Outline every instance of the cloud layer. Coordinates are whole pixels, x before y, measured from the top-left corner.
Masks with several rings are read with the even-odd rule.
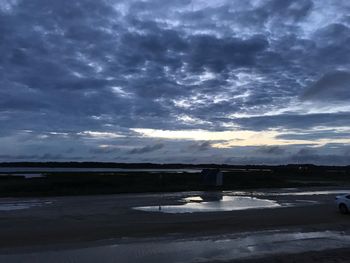
[[[175,162],[225,162],[234,163],[265,162],[278,163],[306,161],[337,164],[350,163],[348,151],[350,128],[350,39],[350,2],[346,0],[266,0],[217,0],[213,1],[195,0],[177,0],[173,1],[153,0],[142,1],[106,0],[57,1],[51,0],[3,0],[0,4],[0,124],[0,160],[67,159],[79,158],[86,160]],[[166,131],[204,131],[202,138],[168,137]],[[313,148],[312,158],[296,158],[305,147]],[[234,137],[215,137],[214,143],[210,138],[221,132],[233,132],[241,135]],[[154,130],[156,135],[140,133],[140,129]]]

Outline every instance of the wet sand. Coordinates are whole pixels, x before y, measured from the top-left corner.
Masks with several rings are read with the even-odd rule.
[[[181,198],[195,194],[196,193],[174,193],[172,194],[149,194],[127,195],[39,198],[35,199],[48,204],[27,209],[0,212],[0,253],[14,253],[31,248],[39,249],[78,246],[91,246],[92,242],[99,242],[111,239],[118,241],[128,238],[185,238],[237,233],[253,231],[297,229],[304,231],[323,231],[327,230],[346,231],[350,230],[350,216],[340,215],[333,204],[335,194],[323,195],[290,196],[288,195],[264,197],[283,203],[289,203],[294,205],[289,207],[244,210],[227,212],[193,213],[172,214],[138,211],[131,208],[139,206],[179,204]],[[309,258],[306,262],[310,262],[311,258],[322,254],[310,252],[297,255],[295,262],[302,262],[302,258]],[[326,258],[328,253],[340,259],[347,254],[347,249],[324,252]],[[265,261],[268,262],[294,262],[289,256],[285,261]],[[24,201],[20,199],[7,199],[4,201]],[[263,261],[246,261],[250,262],[265,262]],[[314,262],[324,262],[319,259]],[[331,261],[335,262],[347,262],[345,261]]]
[[[265,257],[261,257],[250,259],[246,259],[230,261],[226,261],[226,263],[232,263],[230,262],[239,263],[346,263],[350,262],[350,248],[343,248],[341,249],[334,249],[323,251],[317,251],[307,252],[296,254],[283,254]]]

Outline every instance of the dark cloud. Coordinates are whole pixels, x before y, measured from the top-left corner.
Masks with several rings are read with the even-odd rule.
[[[332,130],[324,131],[314,131],[310,132],[294,133],[289,133],[278,135],[277,138],[287,140],[308,140],[329,139],[345,139],[349,138],[350,134],[349,132],[339,132]]]
[[[10,155],[2,154],[1,156],[0,154],[0,158],[3,160],[30,160],[41,159],[41,156],[37,155]]]
[[[192,144],[188,146],[188,150],[193,151],[199,151],[197,152],[207,151],[211,149],[212,147],[212,143],[208,141],[204,141],[206,142],[201,142]]]
[[[70,154],[75,152],[75,149],[72,147],[68,148],[65,152],[65,153]]]
[[[324,165],[331,164],[344,165],[348,165],[350,161],[350,157],[345,155],[329,154],[322,154],[318,153],[317,149],[305,148],[303,148],[295,154],[290,157],[292,158],[290,158],[292,162],[301,163],[312,163]]]
[[[129,151],[129,154],[141,154],[148,153],[160,150],[161,149],[165,146],[163,145],[165,144],[159,143],[158,144],[145,146],[146,147],[136,148],[135,148]]]
[[[259,153],[271,155],[280,155],[285,153],[286,151],[285,149],[280,147],[281,146],[263,146],[265,147],[261,147],[256,150]]]
[[[350,97],[350,71],[334,71],[325,74],[317,81],[307,90],[305,92],[302,99],[313,100],[321,100],[325,101],[332,100],[348,100]]]
[[[268,46],[268,42],[262,37],[256,37],[246,40],[229,38],[221,39],[212,36],[204,35],[200,35],[198,36],[194,36],[189,39],[189,44],[191,47],[189,65],[189,70],[196,72],[201,72],[206,68],[214,72],[220,72],[226,69],[229,69],[231,65],[235,67],[246,66],[252,66],[255,64],[255,60],[257,53],[262,51]]]
[[[265,12],[271,16],[282,22],[297,22],[305,18],[310,12],[314,5],[312,0],[304,0],[288,1],[282,2],[278,0],[274,0],[270,1],[266,1],[265,5],[262,7]]]
[[[40,155],[0,155],[1,160],[2,159],[9,160],[44,160],[42,161],[51,160],[59,160],[66,159],[65,157],[60,154],[56,154],[47,153]],[[71,159],[76,159],[79,157],[75,157]]]
[[[304,114],[285,114],[270,116],[260,116],[256,117],[242,118],[234,119],[233,121],[240,125],[243,128],[255,130],[265,130],[269,128],[299,129],[310,129],[310,128],[323,126],[324,127],[349,127],[350,123],[350,113],[346,112],[341,112],[337,113],[326,113]]]
[[[114,147],[110,147],[106,146],[108,147],[102,147],[94,148],[90,149],[90,153],[95,154],[110,154],[119,152],[119,149]]]

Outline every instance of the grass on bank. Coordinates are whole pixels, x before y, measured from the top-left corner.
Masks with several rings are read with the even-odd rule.
[[[0,179],[0,197],[17,196],[51,196],[74,195],[108,194],[127,193],[156,192],[186,191],[205,190],[232,190],[262,188],[296,187],[307,186],[339,186],[350,185],[350,173],[339,172],[319,171],[318,173],[305,171],[285,172],[269,170],[240,170],[238,171],[228,171],[224,172],[224,185],[221,187],[208,187],[203,185],[200,173],[185,173],[143,172],[118,172],[114,173],[88,172],[81,173],[73,172],[67,172],[43,173],[46,177],[26,179],[24,177],[1,174]]]

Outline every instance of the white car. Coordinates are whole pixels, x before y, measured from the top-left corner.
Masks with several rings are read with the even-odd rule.
[[[337,207],[342,214],[346,214],[349,213],[350,209],[350,194],[341,194],[343,195],[336,196],[335,202],[336,202]]]

